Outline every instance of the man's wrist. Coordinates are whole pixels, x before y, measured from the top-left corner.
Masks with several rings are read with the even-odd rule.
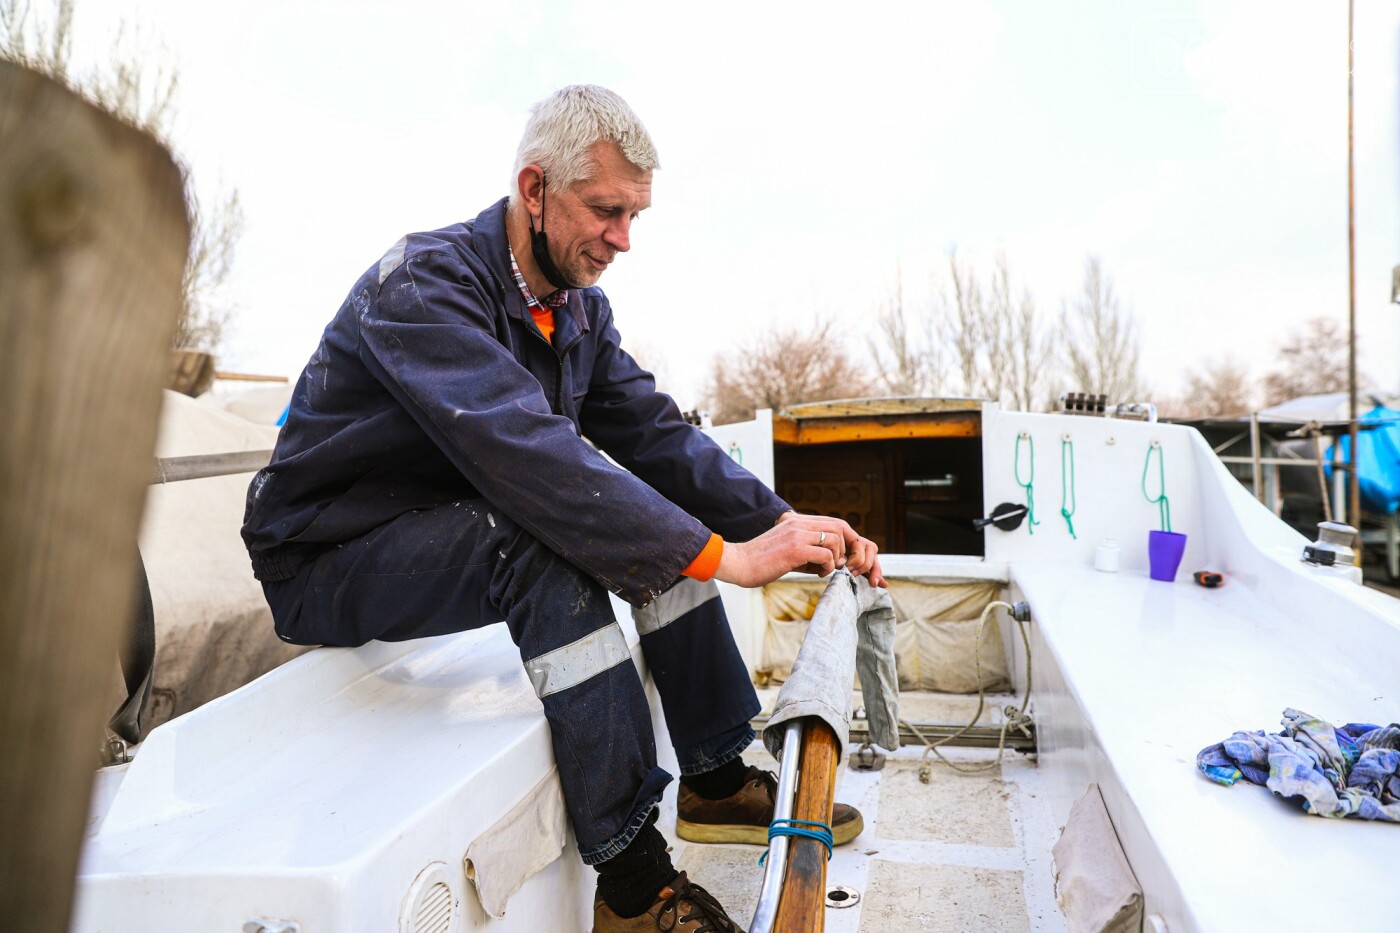
[[[720,563],[724,548],[724,542],[718,534],[711,533],[710,537],[702,550],[682,572],[686,576],[701,582],[706,582],[713,578]]]
[[[790,516],[797,516],[797,511],[790,509],[788,509],[777,516],[774,522],[774,527],[778,526]]]

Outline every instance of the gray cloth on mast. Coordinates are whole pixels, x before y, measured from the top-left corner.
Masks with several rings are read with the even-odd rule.
[[[898,747],[898,700],[894,656],[894,612],[888,593],[843,569],[834,572],[818,603],[789,678],[781,689],[764,735],[765,745],[775,758],[780,756],[785,722],[812,715],[830,725],[843,748],[849,737],[851,687],[859,657],[862,689],[873,741],[890,750]]]
[[[890,751],[900,748],[899,719],[899,691],[895,651],[896,619],[891,598],[886,590],[873,587],[863,577],[857,579],[857,586],[870,596],[868,608],[862,601],[862,612],[858,619],[858,640],[856,656],[856,666],[872,743]]]

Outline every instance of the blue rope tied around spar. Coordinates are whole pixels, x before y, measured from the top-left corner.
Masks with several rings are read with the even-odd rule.
[[[769,845],[776,838],[785,836],[806,838],[821,842],[826,848],[829,860],[833,852],[834,840],[832,829],[828,824],[817,821],[810,821],[791,819],[774,819],[770,823],[768,830]],[[758,865],[763,866],[766,860],[767,851],[759,858]]]

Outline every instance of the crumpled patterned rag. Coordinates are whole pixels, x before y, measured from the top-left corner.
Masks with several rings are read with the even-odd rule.
[[[1301,797],[1304,811],[1323,817],[1345,817],[1400,822],[1400,724],[1385,726],[1351,723],[1336,729],[1326,721],[1292,708],[1284,710],[1281,733],[1237,732],[1220,743],[1204,748],[1197,756],[1198,767],[1211,781],[1229,786],[1242,779],[1265,786],[1282,797]]]

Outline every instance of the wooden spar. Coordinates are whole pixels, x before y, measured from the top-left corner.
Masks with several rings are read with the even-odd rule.
[[[0,927],[14,932],[67,930],[79,855],[120,643],[135,606],[136,539],[155,440],[169,344],[180,304],[188,235],[181,176],[170,156],[156,141],[85,102],[55,82],[9,62],[0,61],[0,332],[0,396],[6,403],[7,428],[0,435],[0,729],[6,744],[0,760]]]
[[[826,847],[818,841],[795,836],[790,840],[789,861],[773,933],[817,933],[824,929],[827,853]],[[816,717],[808,717],[805,724],[798,786],[794,810],[794,819],[831,824],[836,778],[841,752],[836,735],[826,723]]]
[[[780,415],[773,416],[774,443],[790,445],[806,445],[881,440],[899,440],[917,438],[973,438],[981,435],[981,412],[955,412],[937,415],[904,417],[848,417],[824,419],[797,420]]]

